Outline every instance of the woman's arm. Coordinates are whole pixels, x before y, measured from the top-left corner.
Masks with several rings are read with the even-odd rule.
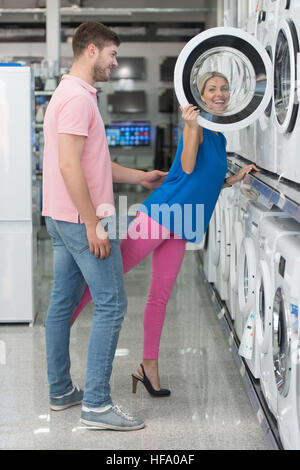
[[[185,173],[190,174],[193,172],[195,166],[198,150],[203,140],[203,129],[197,122],[197,117],[199,114],[199,110],[195,106],[191,105],[187,105],[184,109],[181,106],[180,108],[182,112],[182,117],[185,122],[185,126],[183,134],[183,149],[181,159],[182,168]]]
[[[247,174],[253,170],[256,174],[260,171],[254,164],[250,164],[242,168],[235,174],[225,179],[222,189],[228,187],[229,187],[236,183],[241,181],[244,177]]]

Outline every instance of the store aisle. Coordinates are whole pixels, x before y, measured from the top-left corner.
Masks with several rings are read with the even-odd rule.
[[[49,239],[39,240],[40,271],[39,276],[40,308],[42,312],[33,328],[22,325],[0,325],[0,449],[153,449],[158,450],[187,449],[264,449],[268,448],[258,421],[252,409],[241,378],[211,304],[204,285],[199,278],[197,259],[193,251],[187,251],[182,268],[168,305],[167,318],[161,344],[160,366],[161,384],[173,391],[169,398],[153,399],[139,382],[136,396],[131,392],[131,374],[141,359],[142,331],[142,312],[150,278],[151,258],[147,259],[126,276],[126,285],[129,301],[128,312],[123,325],[115,359],[111,384],[114,402],[145,420],[147,426],[143,430],[132,432],[95,431],[84,428],[80,423],[80,407],[74,407],[61,412],[50,412],[48,405],[48,390],[46,374],[44,332],[43,324],[52,280],[51,243]],[[81,315],[73,327],[71,338],[71,351],[73,380],[83,386],[89,331],[92,319],[91,304]]]

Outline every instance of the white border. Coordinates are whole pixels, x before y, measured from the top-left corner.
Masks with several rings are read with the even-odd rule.
[[[198,118],[198,125],[214,131],[234,131],[239,130],[248,126],[257,120],[265,110],[269,103],[273,92],[273,67],[270,59],[265,49],[258,40],[248,33],[238,28],[224,27],[218,27],[209,29],[197,35],[188,42],[182,50],[177,60],[174,71],[174,87],[177,98],[181,106],[184,107],[188,104],[184,91],[182,83],[182,77],[186,61],[194,49],[202,42],[210,38],[223,35],[238,37],[247,42],[256,49],[264,63],[266,70],[267,81],[265,93],[261,102],[255,111],[248,117],[236,123],[221,124],[212,122],[200,116]]]

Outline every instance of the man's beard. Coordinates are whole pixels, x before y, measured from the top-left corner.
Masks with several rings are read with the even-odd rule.
[[[109,75],[107,71],[108,69],[95,64],[94,66],[93,73],[93,78],[94,82],[101,82],[108,81],[109,79]]]

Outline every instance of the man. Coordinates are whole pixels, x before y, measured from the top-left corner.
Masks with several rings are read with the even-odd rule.
[[[53,240],[54,264],[54,282],[46,322],[46,342],[50,405],[52,410],[61,410],[82,402],[81,421],[88,426],[119,430],[135,430],[144,427],[143,421],[130,416],[112,403],[109,384],[113,360],[122,323],[127,307],[127,301],[123,283],[123,271],[118,239],[110,239],[102,224],[109,222],[114,213],[113,181],[141,184],[150,189],[160,185],[167,174],[155,171],[149,173],[125,168],[111,162],[102,119],[97,106],[96,90],[93,86],[95,82],[108,81],[112,69],[117,66],[117,52],[120,42],[118,37],[112,30],[97,22],[85,22],[78,27],[73,38],[74,61],[69,74],[63,76],[49,103],[44,122],[45,146],[44,150],[43,207],[48,232]],[[93,321],[89,341],[85,387],[83,391],[71,381],[69,347],[71,316],[83,293],[87,282],[95,305]]]

